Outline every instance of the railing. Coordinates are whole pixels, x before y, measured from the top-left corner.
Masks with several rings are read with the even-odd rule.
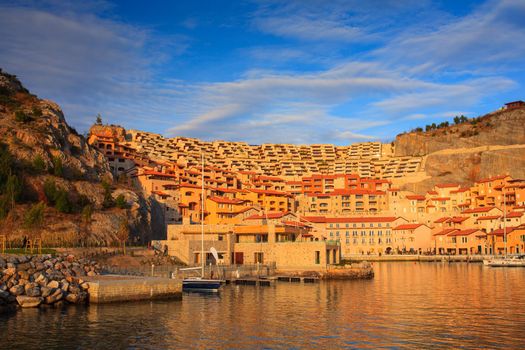
[[[140,276],[146,276],[170,278],[183,278],[201,275],[201,269],[183,270],[189,267],[201,267],[199,266],[185,266],[163,265],[159,266],[153,265],[144,265],[137,267],[120,268],[114,267],[103,267],[103,273],[110,274],[114,274]],[[204,277],[208,278],[231,279],[247,277],[262,277],[274,274],[276,267],[275,261],[266,264],[240,265],[209,265],[204,267]]]

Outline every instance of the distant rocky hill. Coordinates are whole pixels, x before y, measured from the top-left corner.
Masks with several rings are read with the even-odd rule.
[[[110,244],[119,241],[118,233],[125,226],[137,240],[144,240],[151,234],[149,205],[145,199],[124,183],[118,184],[112,177],[107,161],[101,153],[87,144],[85,138],[68,125],[59,106],[54,102],[40,99],[26,90],[16,77],[0,70],[0,233],[12,241],[21,241],[22,237],[31,238],[41,237],[45,244]]]
[[[395,156],[423,156],[422,169],[426,175],[404,185],[406,189],[420,192],[430,189],[434,184],[450,182],[469,184],[478,179],[500,174],[508,174],[515,178],[525,178],[525,107],[500,110],[466,122],[426,132],[415,132],[405,133],[397,136],[395,142]]]

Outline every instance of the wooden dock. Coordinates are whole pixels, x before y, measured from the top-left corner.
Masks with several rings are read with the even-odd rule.
[[[241,285],[262,286],[273,286],[277,282],[300,283],[308,284],[309,283],[317,283],[320,279],[317,277],[310,277],[288,276],[274,276],[270,277],[266,277],[262,278],[252,277],[241,278],[229,279],[224,280],[225,284]]]

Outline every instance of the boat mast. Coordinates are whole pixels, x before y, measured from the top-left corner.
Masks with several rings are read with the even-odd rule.
[[[506,195],[504,192],[504,188],[503,186],[502,190],[504,198],[504,209],[503,218],[504,222],[503,222],[504,240],[505,258],[507,258],[507,239],[506,220]]]
[[[205,154],[201,153],[202,171],[201,192],[201,277],[204,278],[205,261],[204,252],[204,203],[205,199],[204,186],[204,155]]]

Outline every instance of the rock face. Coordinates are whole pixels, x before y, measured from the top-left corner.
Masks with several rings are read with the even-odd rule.
[[[17,304],[24,308],[37,307],[43,303],[49,305],[54,304],[64,299],[70,303],[84,303],[87,299],[89,285],[83,281],[82,276],[99,274],[100,267],[96,262],[83,259],[78,259],[71,255],[65,255],[54,257],[46,255],[44,256],[11,256],[6,260],[0,261],[0,268],[4,265],[0,272],[0,308],[12,304]],[[15,266],[8,269],[7,264]]]
[[[525,108],[498,111],[480,118],[475,124],[467,123],[452,126],[428,132],[415,132],[398,135],[395,142],[395,156],[424,156],[423,167],[427,176],[419,181],[403,185],[403,189],[418,192],[425,192],[437,183],[456,183],[468,185],[481,178],[504,174],[508,174],[515,178],[525,178],[525,122]]]
[[[450,126],[439,130],[421,133],[414,132],[398,135],[395,141],[395,156],[424,156],[441,150],[450,149],[468,149],[482,146],[495,145],[508,145],[525,144],[525,108],[519,108],[517,109],[497,111],[482,117],[476,124],[466,123]]]
[[[150,211],[150,204],[140,193],[116,183],[112,183],[113,197],[123,194],[128,202],[129,209],[107,208],[103,207],[105,193],[101,183],[113,181],[108,162],[102,153],[89,145],[85,138],[68,125],[62,111],[58,105],[51,101],[40,99],[29,93],[15,76],[5,73],[0,68],[0,144],[6,145],[16,165],[19,180],[23,185],[23,192],[21,196],[27,204],[15,206],[8,232],[3,232],[11,242],[21,243],[23,238],[36,233],[24,231],[22,221],[31,203],[43,201],[47,204],[44,223],[38,233],[42,239],[43,245],[76,245],[80,244],[99,245],[117,243],[115,233],[123,219],[127,219],[132,240],[144,242],[151,238]],[[76,208],[66,215],[53,209],[54,203],[45,195],[44,184],[49,181],[54,182],[57,187],[67,192],[68,199]],[[87,202],[92,206],[93,212],[92,220],[87,224],[82,222],[81,213]],[[111,128],[120,138],[125,129]],[[61,164],[59,173],[55,171],[57,161]]]

